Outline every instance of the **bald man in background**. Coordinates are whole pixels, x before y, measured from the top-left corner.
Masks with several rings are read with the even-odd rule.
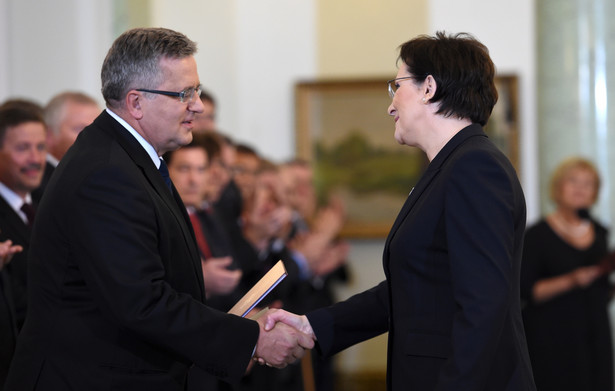
[[[39,188],[34,191],[32,195],[34,200],[38,202],[50,177],[60,160],[75,141],[79,133],[95,119],[100,113],[102,109],[94,98],[81,92],[75,91],[66,91],[53,96],[44,109],[44,118],[47,129],[47,145],[48,149],[47,160],[43,179]]]

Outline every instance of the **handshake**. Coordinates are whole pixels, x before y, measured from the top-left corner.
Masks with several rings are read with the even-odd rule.
[[[262,365],[266,365],[278,368],[282,368],[300,359],[304,354],[306,349],[312,349],[316,339],[309,321],[305,315],[299,316],[280,309],[270,309],[256,320],[260,327],[260,331],[253,359]]]

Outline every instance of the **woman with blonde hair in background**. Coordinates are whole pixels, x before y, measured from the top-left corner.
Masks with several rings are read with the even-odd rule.
[[[521,282],[523,299],[527,302],[523,315],[529,350],[537,388],[542,391],[589,390],[613,390],[613,370],[611,337],[607,309],[610,288],[607,273],[610,269],[607,262],[607,229],[589,215],[588,210],[596,202],[600,187],[600,177],[594,165],[584,158],[573,157],[562,162],[556,169],[551,179],[550,196],[555,205],[554,211],[527,229],[523,256]]]

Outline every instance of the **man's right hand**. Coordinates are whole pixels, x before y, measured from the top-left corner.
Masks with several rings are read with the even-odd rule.
[[[311,327],[309,327],[310,332],[306,333],[307,328],[303,325],[303,331],[293,325],[302,326],[299,322],[292,320],[292,317],[300,317],[282,310],[273,309],[257,319],[260,328],[260,332],[254,357],[261,363],[278,368],[282,368],[300,359],[304,354],[306,349],[312,349],[314,345],[313,333],[311,333]],[[273,314],[280,312],[277,316]],[[283,322],[284,318],[287,322]]]

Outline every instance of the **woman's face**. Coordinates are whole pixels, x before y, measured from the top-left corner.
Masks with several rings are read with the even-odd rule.
[[[424,96],[421,86],[415,79],[410,78],[395,81],[397,89],[388,110],[389,115],[394,117],[395,125],[395,138],[398,143],[413,146],[420,146],[420,132],[422,120],[425,114],[425,103],[421,100]],[[403,63],[395,78],[400,78],[412,76],[407,70],[407,66]]]
[[[568,174],[564,176],[560,185],[559,190],[558,204],[563,207],[575,210],[584,208],[588,208],[594,203],[596,194],[596,188],[597,184],[594,175],[590,170],[582,168],[576,168],[571,170]]]

